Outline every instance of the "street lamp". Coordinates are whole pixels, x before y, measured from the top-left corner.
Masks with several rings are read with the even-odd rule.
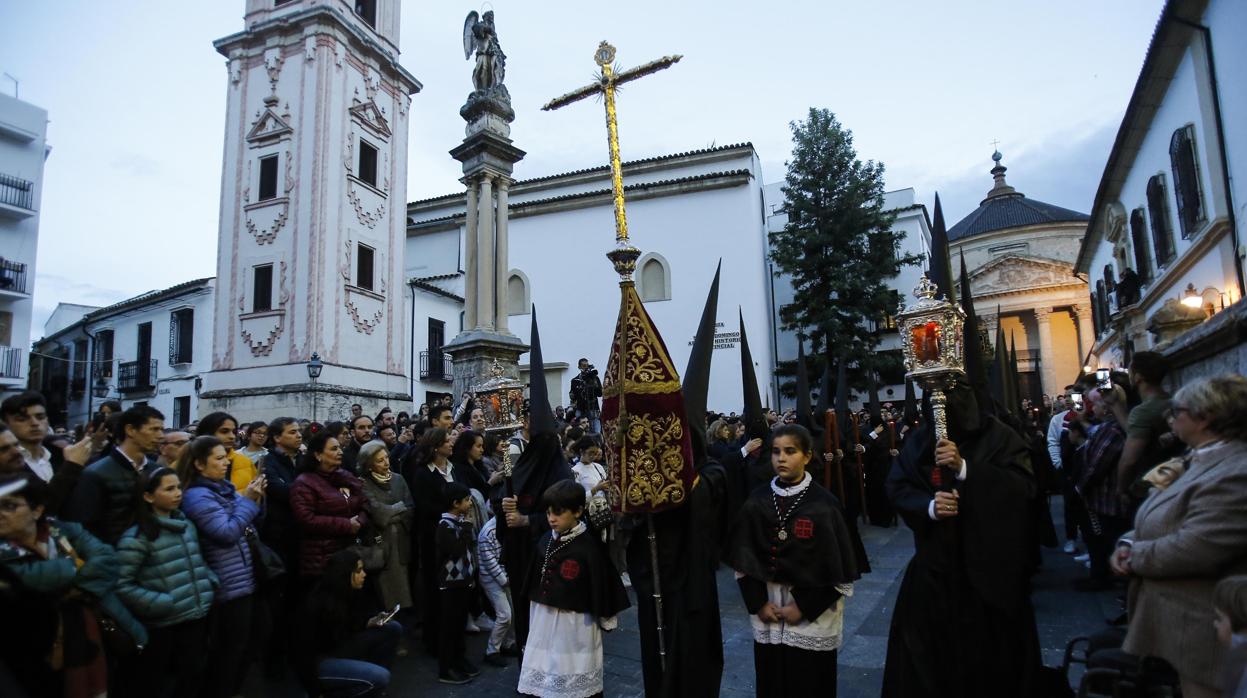
[[[1193,283],[1189,283],[1180,302],[1185,306],[1191,308],[1200,308],[1203,304],[1203,298],[1194,287]]]
[[[323,363],[317,352],[313,352],[310,360],[307,364],[307,372],[312,384],[313,402],[313,408],[312,421],[315,422],[317,417],[317,392],[315,388],[316,382],[320,376],[323,369]]]
[[[93,396],[97,398],[105,398],[109,393],[110,387],[103,377],[98,377],[94,384],[92,392]]]

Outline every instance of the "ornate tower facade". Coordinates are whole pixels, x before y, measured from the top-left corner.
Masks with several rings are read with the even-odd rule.
[[[367,413],[383,403],[410,400],[403,310],[407,133],[410,98],[422,85],[398,63],[400,0],[246,0],[245,30],[214,42],[217,50],[227,58],[228,92],[222,182],[212,371],[204,377],[201,411],[226,410],[241,420],[285,415],[326,419],[345,416],[351,403],[362,403]],[[309,378],[308,363],[318,353],[324,368],[317,380]]]

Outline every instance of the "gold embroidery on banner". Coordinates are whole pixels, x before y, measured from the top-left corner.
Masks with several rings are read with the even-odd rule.
[[[685,497],[684,487],[680,477],[684,464],[682,451],[683,425],[676,415],[657,415],[630,415],[621,453],[630,466],[622,471],[626,480],[620,482],[623,512],[644,505],[657,506],[682,503]],[[610,424],[611,432],[617,431],[618,424]]]

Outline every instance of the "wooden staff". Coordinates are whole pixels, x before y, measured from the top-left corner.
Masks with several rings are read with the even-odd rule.
[[[831,473],[834,469],[836,481],[836,487],[835,491],[842,504],[845,500],[845,490],[841,460],[835,457],[836,451],[840,449],[840,437],[835,410],[827,410],[825,414],[824,442],[825,452],[833,454],[833,461],[828,466],[825,472],[825,483],[828,489],[831,489]]]
[[[889,446],[890,451],[896,450],[897,443],[896,440],[897,435],[894,420],[888,420]]]
[[[861,504],[861,514],[864,521],[868,521],[867,503],[864,473],[863,457],[861,451],[856,447],[861,444],[858,416],[854,413],[850,412],[854,444],[854,452],[856,464],[856,472],[859,488],[859,496]]]

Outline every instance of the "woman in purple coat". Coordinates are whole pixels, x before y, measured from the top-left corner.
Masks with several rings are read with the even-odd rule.
[[[342,467],[342,450],[337,439],[326,430],[319,433],[311,438],[301,464],[302,473],[296,479],[290,491],[290,505],[294,519],[301,528],[300,573],[305,580],[313,581],[320,576],[329,557],[355,543],[360,532],[369,521],[365,509],[368,502],[359,479]]]

